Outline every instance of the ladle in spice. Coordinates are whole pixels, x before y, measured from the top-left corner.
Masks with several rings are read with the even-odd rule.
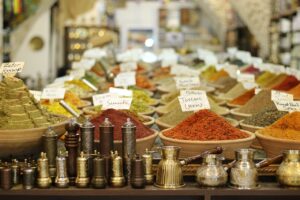
[[[158,167],[155,186],[166,189],[174,189],[179,188],[184,186],[182,168],[183,165],[186,165],[193,161],[203,157],[208,154],[219,154],[223,152],[223,148],[221,147],[217,147],[213,149],[209,150],[206,151],[196,156],[191,157],[183,159],[184,160],[179,160],[180,147],[176,146],[162,146],[161,149],[162,158],[158,165]]]

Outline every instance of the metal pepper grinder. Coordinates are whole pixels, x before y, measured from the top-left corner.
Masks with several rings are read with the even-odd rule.
[[[69,185],[69,179],[67,173],[66,157],[60,151],[60,153],[56,158],[56,167],[57,171],[56,174],[55,183],[56,187],[61,188],[67,188]]]
[[[88,161],[87,156],[86,158],[84,154],[81,150],[80,156],[77,159],[77,171],[76,184],[77,187],[82,188],[88,187],[89,183],[88,168],[87,163]]]
[[[123,174],[123,162],[121,157],[119,156],[117,151],[114,152],[116,153],[111,152],[112,162],[112,175],[110,181],[110,185],[113,187],[123,187],[125,184],[125,178]]]
[[[49,188],[52,182],[49,173],[49,168],[48,159],[45,152],[41,152],[40,158],[38,160],[38,168],[37,166],[38,173],[37,184],[39,188]]]
[[[91,154],[93,154],[94,148],[94,134],[95,126],[88,120],[90,119],[86,119],[84,123],[80,125],[81,150],[85,154],[87,155],[88,161],[88,170],[89,176],[92,176],[93,168],[93,159]]]
[[[147,149],[146,149],[144,154],[142,155],[144,167],[144,175],[146,180],[146,184],[151,185],[152,185],[154,181],[154,177],[152,169],[153,159],[152,153]]]
[[[135,155],[137,156],[131,160],[131,182],[130,182],[132,187],[135,188],[139,189],[144,188],[146,184],[146,180],[144,174],[144,165],[143,160],[139,155]]]
[[[36,175],[35,174],[35,170],[31,165],[30,163],[27,163],[25,167],[24,165],[23,174],[23,188],[27,190],[34,188],[35,183],[35,179]]]
[[[12,171],[12,181],[13,185],[15,185],[19,184],[20,180],[20,168],[19,163],[17,159],[14,159],[13,158],[11,167]]]
[[[4,190],[10,190],[12,187],[12,172],[11,167],[7,164],[9,163],[5,163],[3,167],[2,167],[0,171],[1,177],[0,187]]]
[[[99,188],[99,189],[107,187],[106,186],[105,169],[105,160],[101,157],[99,153],[96,153],[97,156],[93,159],[93,174],[92,181],[91,181],[94,188]]]
[[[67,172],[69,177],[70,185],[75,185],[75,180],[77,175],[76,168],[78,154],[79,138],[78,129],[79,131],[79,126],[76,122],[75,119],[72,119],[66,126],[67,133],[65,136],[65,145],[67,152],[68,150],[67,163]]]
[[[50,176],[54,181],[54,179],[56,175],[56,164],[57,148],[57,144],[58,136],[56,132],[50,127],[48,127],[48,128],[42,137],[42,151],[45,152],[48,158],[49,164],[49,170]]]
[[[110,156],[110,152],[114,150],[114,125],[110,122],[108,118],[105,118],[102,124],[101,123],[99,127],[100,135],[100,151],[101,155],[106,156]]]
[[[127,120],[122,127],[122,153],[125,164],[124,173],[127,182],[130,182],[131,164],[131,159],[135,156],[136,150],[136,126],[131,122],[130,118],[127,118]]]

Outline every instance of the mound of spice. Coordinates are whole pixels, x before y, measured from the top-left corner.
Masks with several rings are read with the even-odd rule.
[[[114,126],[114,140],[122,140],[122,135],[121,128],[128,118],[133,122],[136,127],[136,138],[138,139],[146,137],[153,134],[155,132],[146,126],[135,117],[134,116],[122,111],[111,109],[109,109],[104,111],[99,115],[91,120],[92,122],[95,126],[95,139],[99,141],[100,136],[99,129],[99,125],[102,124],[105,118],[108,118]]]
[[[248,91],[234,99],[229,102],[230,104],[239,105],[241,106],[246,104],[251,98],[255,96],[255,89],[252,89]]]
[[[229,76],[227,77],[223,77],[218,80],[215,82],[214,83],[214,84],[222,86],[222,88],[218,89],[220,92],[224,93],[228,92],[231,88],[235,86],[237,83],[236,79],[234,79]]]
[[[267,81],[269,82],[262,87],[267,88],[268,88],[270,89],[283,82],[288,75],[284,74],[280,74],[276,76],[272,81]]]
[[[202,72],[200,76],[202,79],[209,80],[209,78],[213,75],[217,73],[217,71],[215,67],[214,66],[210,66],[203,71]]]
[[[246,91],[247,93],[247,89],[244,88],[242,83],[238,83],[226,93],[222,94],[221,93],[219,97],[222,99],[231,100],[232,100],[241,95],[245,93]]]
[[[183,121],[173,128],[164,132],[165,136],[170,138],[186,140],[198,140],[202,141],[221,140],[231,140],[245,138],[249,137],[249,135],[232,126],[229,122],[224,119],[216,114],[208,110],[200,110],[187,118]]]
[[[262,90],[244,105],[238,109],[238,112],[248,114],[255,114],[261,111],[267,107],[271,106],[274,104],[272,100],[271,99],[271,91],[269,90]]]
[[[288,112],[280,111],[278,111],[275,105],[271,105],[273,106],[264,109],[260,112],[251,116],[243,121],[244,124],[261,127],[265,127],[270,125],[280,118],[287,114],[288,114]]]
[[[269,83],[269,81],[273,81],[276,76],[277,78],[277,75],[268,71],[263,72],[259,77],[258,75],[258,78],[256,79],[256,83],[261,87],[263,87]]]
[[[300,99],[300,84],[298,84],[298,85],[289,90],[288,93],[292,94],[295,100],[296,98],[297,100]]]
[[[210,80],[208,81],[215,82],[221,78],[223,77],[227,77],[230,75],[223,69],[217,72],[217,73],[212,75],[209,79]]]
[[[287,139],[300,141],[300,112],[293,112],[286,115],[279,119],[271,125],[261,130],[261,133],[265,135],[282,139]]]
[[[289,75],[291,76],[288,76],[279,84],[273,87],[272,89],[276,90],[280,90],[285,91],[289,90],[296,86],[300,83],[295,76]]]
[[[259,69],[254,67],[255,66],[251,65],[247,67],[242,70],[242,72],[247,73],[255,74],[259,73]]]

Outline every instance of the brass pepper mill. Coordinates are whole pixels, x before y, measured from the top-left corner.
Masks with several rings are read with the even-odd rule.
[[[110,156],[110,152],[114,150],[114,125],[110,122],[108,118],[105,118],[104,122],[99,126],[100,136],[100,151],[101,155],[106,156]]]
[[[60,151],[60,156],[59,154],[56,158],[56,167],[57,171],[56,174],[55,183],[56,187],[61,188],[67,188],[69,185],[69,179],[67,173],[66,159],[65,155],[63,155]]]
[[[152,169],[153,159],[152,153],[147,149],[146,148],[145,152],[142,157],[143,158],[144,174],[146,182],[146,184],[151,185],[154,183],[154,177]]]
[[[48,160],[46,154],[47,153],[41,152],[40,158],[38,160],[38,164],[37,169],[38,173],[37,184],[39,188],[49,188],[51,184],[51,179],[49,173],[49,167]]]
[[[110,185],[113,187],[121,187],[125,186],[125,179],[123,173],[123,165],[122,158],[119,156],[117,151],[114,152],[116,153],[111,152],[112,162],[112,175],[110,181]]]
[[[82,125],[81,123],[80,130],[80,135],[81,141],[80,139],[81,145],[81,151],[82,151],[87,155],[88,159],[88,168],[89,176],[92,176],[93,169],[92,171],[93,165],[93,159],[91,154],[93,154],[94,148],[94,134],[95,126],[91,123],[89,119],[86,119]]]
[[[131,182],[130,182],[132,187],[135,188],[139,189],[144,188],[146,184],[146,180],[144,174],[144,165],[143,160],[138,154],[136,157],[131,160]]]
[[[87,157],[85,157],[83,152],[81,152],[79,157],[77,159],[77,175],[76,180],[75,182],[77,187],[82,188],[88,187],[89,183],[88,169],[87,162],[88,161]]]
[[[97,155],[93,160],[93,174],[92,181],[91,181],[94,188],[99,188],[99,189],[107,187],[106,186],[105,169],[105,159],[104,161],[103,156],[102,158],[98,152]]]
[[[15,185],[19,184],[20,182],[20,168],[19,163],[17,159],[13,159],[11,167],[12,171],[12,184]]]
[[[32,167],[30,163],[26,164],[26,165],[23,170],[23,188],[27,190],[34,188],[35,180],[35,169],[33,168]]]
[[[54,181],[54,179],[56,175],[56,164],[57,148],[57,144],[58,136],[56,132],[50,127],[48,127],[47,131],[43,134],[42,139],[42,147],[43,147],[42,151],[46,153],[49,163],[49,170],[50,176]]]
[[[65,136],[65,145],[67,152],[68,150],[67,163],[67,172],[69,177],[70,185],[75,185],[75,180],[77,175],[76,171],[76,167],[78,154],[79,138],[79,134],[78,133],[79,127],[75,120],[73,118],[66,126],[67,133]]]
[[[125,163],[125,167],[124,170],[125,174],[124,174],[127,181],[127,182],[131,182],[130,181],[131,174],[130,176],[131,170],[131,159],[135,156],[136,150],[136,126],[131,122],[130,118],[127,118],[127,120],[122,127],[122,155]]]
[[[7,164],[9,163],[5,163],[3,167],[0,172],[1,176],[1,181],[0,185],[3,190],[10,190],[12,187],[12,172],[11,167]]]

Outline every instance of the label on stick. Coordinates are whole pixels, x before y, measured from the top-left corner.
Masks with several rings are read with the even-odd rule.
[[[65,93],[65,89],[63,88],[45,88],[42,93],[41,99],[64,99]]]

